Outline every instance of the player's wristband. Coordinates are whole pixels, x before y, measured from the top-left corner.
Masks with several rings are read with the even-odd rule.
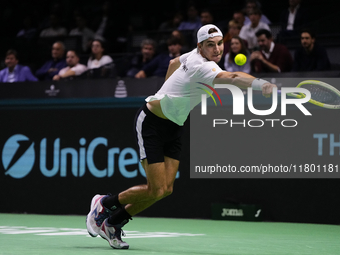
[[[254,79],[251,85],[254,91],[255,90],[260,90],[261,92],[263,84],[268,83],[269,83],[268,81],[261,79],[257,78],[255,79]]]

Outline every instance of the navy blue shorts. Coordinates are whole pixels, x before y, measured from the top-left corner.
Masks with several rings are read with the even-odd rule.
[[[181,149],[181,138],[183,131],[183,126],[180,126],[170,120],[161,118],[157,116],[150,111],[145,104],[138,111],[135,118],[135,129],[139,150],[140,160],[147,158],[148,164],[164,162],[164,156],[170,157],[170,158],[178,160],[180,159]]]

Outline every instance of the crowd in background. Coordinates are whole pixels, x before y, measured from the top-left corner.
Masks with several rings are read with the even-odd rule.
[[[300,0],[286,0],[287,7],[281,10],[280,16],[275,22],[275,30],[273,30],[273,23],[263,10],[260,2],[255,0],[245,0],[241,6],[235,5],[231,15],[217,20],[213,11],[206,8],[198,8],[195,2],[189,1],[184,9],[174,11],[169,18],[162,20],[153,31],[152,36],[143,36],[138,45],[138,49],[131,47],[133,43],[130,35],[139,34],[129,23],[125,23],[114,16],[114,2],[106,1],[96,6],[100,9],[95,16],[89,17],[89,12],[79,7],[72,10],[72,19],[68,19],[68,26],[65,28],[64,11],[61,4],[57,2],[51,5],[50,14],[37,23],[34,16],[30,13],[22,16],[22,27],[16,31],[10,31],[9,35],[15,39],[10,47],[3,43],[8,49],[0,49],[5,52],[0,73],[0,82],[13,82],[68,79],[77,77],[86,78],[115,77],[129,77],[139,79],[154,76],[165,77],[169,61],[183,53],[190,51],[196,47],[196,32],[203,25],[212,23],[218,26],[224,33],[224,51],[219,66],[228,71],[242,71],[248,73],[306,71],[317,71],[330,70],[331,66],[326,49],[317,43],[317,38],[310,13],[304,2]],[[300,47],[291,52],[284,43],[286,38],[300,38]],[[244,65],[240,66],[235,63],[234,58],[239,52],[247,56],[247,61]],[[76,43],[70,46],[65,38],[73,38]],[[49,50],[43,51],[42,45]]]

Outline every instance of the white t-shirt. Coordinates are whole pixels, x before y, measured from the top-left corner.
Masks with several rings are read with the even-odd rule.
[[[86,70],[87,72],[87,67],[85,65],[81,64],[78,63],[78,64],[71,68],[68,66],[60,70],[58,74],[61,75],[65,73],[69,70],[70,70],[70,69],[74,71],[76,76],[78,76],[85,72]]]
[[[112,58],[110,56],[106,55],[102,56],[100,60],[95,59],[91,59],[91,57],[88,61],[87,66],[89,69],[93,69],[98,68],[102,66],[113,62]]]
[[[208,88],[200,83],[204,83],[213,87],[214,86],[213,81],[218,74],[223,71],[214,61],[209,61],[201,56],[197,51],[197,49],[195,49],[190,52],[182,55],[180,58],[181,65],[165,82],[159,91],[154,95],[146,98],[146,103],[155,100],[160,100],[162,111],[168,119],[181,126],[183,125],[189,114],[192,109],[201,102],[201,95],[206,94],[203,89],[208,90]]]

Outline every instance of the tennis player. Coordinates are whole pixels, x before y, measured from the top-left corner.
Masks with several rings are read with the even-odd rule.
[[[165,82],[159,91],[146,99],[146,104],[136,113],[135,128],[139,149],[140,159],[147,176],[147,184],[138,185],[114,195],[96,195],[92,198],[90,211],[87,217],[87,230],[92,237],[99,235],[108,241],[111,247],[118,249],[128,249],[129,245],[121,239],[122,227],[135,215],[149,207],[156,202],[172,193],[174,182],[179,165],[181,149],[181,138],[183,125],[191,110],[200,103],[202,90],[197,88],[200,82],[211,85],[218,84],[231,84],[243,88],[251,87],[255,90],[262,90],[262,94],[267,97],[271,96],[272,90],[276,86],[266,81],[241,72],[224,72],[217,64],[223,55],[223,36],[219,28],[214,25],[205,25],[198,30],[197,37],[197,48],[185,54],[170,61]]]

